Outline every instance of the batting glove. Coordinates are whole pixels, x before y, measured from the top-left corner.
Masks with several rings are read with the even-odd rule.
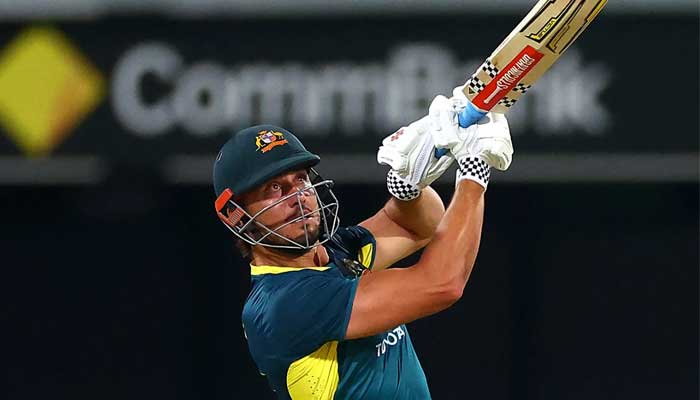
[[[491,167],[501,170],[505,170],[511,165],[513,149],[507,121],[503,114],[489,113],[474,125],[466,128],[460,127],[457,120],[457,115],[463,108],[466,103],[456,95],[451,99],[442,98],[439,102],[431,103],[431,113],[435,125],[432,131],[435,147],[448,149],[458,162],[457,182],[464,179],[469,179],[477,182],[486,188],[489,180]]]
[[[409,201],[418,197],[422,189],[428,186],[442,175],[449,167],[454,160],[448,154],[436,155],[432,131],[433,124],[430,115],[418,120],[388,136],[382,141],[382,145],[377,152],[377,159],[380,164],[392,167],[387,176],[387,186],[390,193],[399,200]]]

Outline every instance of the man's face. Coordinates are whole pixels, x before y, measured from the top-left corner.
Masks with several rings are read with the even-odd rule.
[[[308,233],[309,244],[313,244],[318,240],[320,224],[320,211],[318,211],[318,202],[314,189],[309,189],[298,193],[264,211],[256,218],[257,222],[274,231],[281,226],[286,225],[279,229],[277,233],[305,247]],[[309,177],[306,169],[300,169],[283,174],[271,179],[249,192],[243,195],[241,200],[249,214],[254,215],[258,212],[285,197],[296,192],[301,189],[310,185]],[[288,241],[271,234],[262,242],[280,245],[291,245]],[[302,216],[302,211],[309,216],[292,223],[288,223]],[[263,229],[257,228],[262,234],[268,233]]]

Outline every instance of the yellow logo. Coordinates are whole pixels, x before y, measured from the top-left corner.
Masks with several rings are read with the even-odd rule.
[[[34,27],[24,31],[8,45],[0,55],[0,124],[13,140],[27,155],[39,156],[48,154],[67,137],[72,130],[96,107],[103,97],[104,89],[104,82],[100,73],[68,40],[60,31],[46,27]]]
[[[281,132],[275,131],[263,130],[258,133],[256,140],[257,151],[261,150],[262,153],[266,153],[273,148],[282,145],[289,143],[284,137],[284,136]]]
[[[551,29],[555,26],[559,19],[559,17],[554,17],[556,18],[551,18],[542,28],[539,32],[535,34],[531,34],[528,36],[529,38],[539,42],[540,41],[548,34]]]

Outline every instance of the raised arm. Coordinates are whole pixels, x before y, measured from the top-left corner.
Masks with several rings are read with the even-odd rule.
[[[376,214],[359,224],[372,232],[377,244],[377,248],[373,271],[380,271],[392,265],[397,261],[409,255],[428,244],[445,212],[444,204],[438,194],[431,187],[425,187],[417,198],[407,201],[401,201],[392,196],[387,202]]]
[[[360,278],[346,335],[347,339],[369,336],[442,310],[450,306],[460,298],[475,261],[479,246],[482,226],[484,205],[483,187],[471,181],[462,181],[457,185],[454,196],[431,241],[417,264],[409,268],[393,269],[367,274]]]
[[[446,154],[436,157],[431,132],[437,119],[429,115],[402,128],[385,138],[377,154],[377,159],[380,164],[389,165],[391,169],[387,175],[387,188],[392,197],[377,213],[360,224],[372,233],[377,243],[373,271],[381,271],[426,245],[431,239],[445,211],[444,205],[441,199],[429,185],[443,173],[453,163],[453,158]]]
[[[488,114],[478,125],[465,129],[455,127],[439,139],[446,144],[458,162],[457,182],[454,195],[431,240],[418,263],[406,269],[392,269],[367,274],[360,278],[353,304],[352,312],[346,335],[347,339],[369,336],[445,309],[460,298],[474,265],[480,242],[484,205],[484,191],[488,183],[491,166],[504,170],[508,168],[512,154],[509,130],[504,116]]]

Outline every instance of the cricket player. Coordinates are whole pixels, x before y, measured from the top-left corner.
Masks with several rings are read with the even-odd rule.
[[[332,181],[322,179],[313,168],[321,159],[307,150],[290,131],[271,125],[252,126],[237,132],[224,145],[214,163],[215,208],[218,216],[237,238],[240,251],[250,262],[252,286],[242,313],[243,328],[253,359],[279,399],[421,399],[431,399],[426,378],[405,324],[448,308],[461,297],[478,253],[485,198],[491,167],[507,170],[513,153],[508,124],[502,114],[487,114],[482,120],[466,129],[458,126],[457,115],[467,102],[457,89],[451,99],[440,95],[431,103],[429,114],[384,139],[377,155],[380,163],[391,166],[386,182],[391,197],[377,213],[354,226],[339,227],[338,202],[331,189]],[[455,191],[447,211],[437,193],[428,186],[456,160],[458,164]],[[414,266],[398,269],[386,269],[397,261],[426,246],[424,253]]]

